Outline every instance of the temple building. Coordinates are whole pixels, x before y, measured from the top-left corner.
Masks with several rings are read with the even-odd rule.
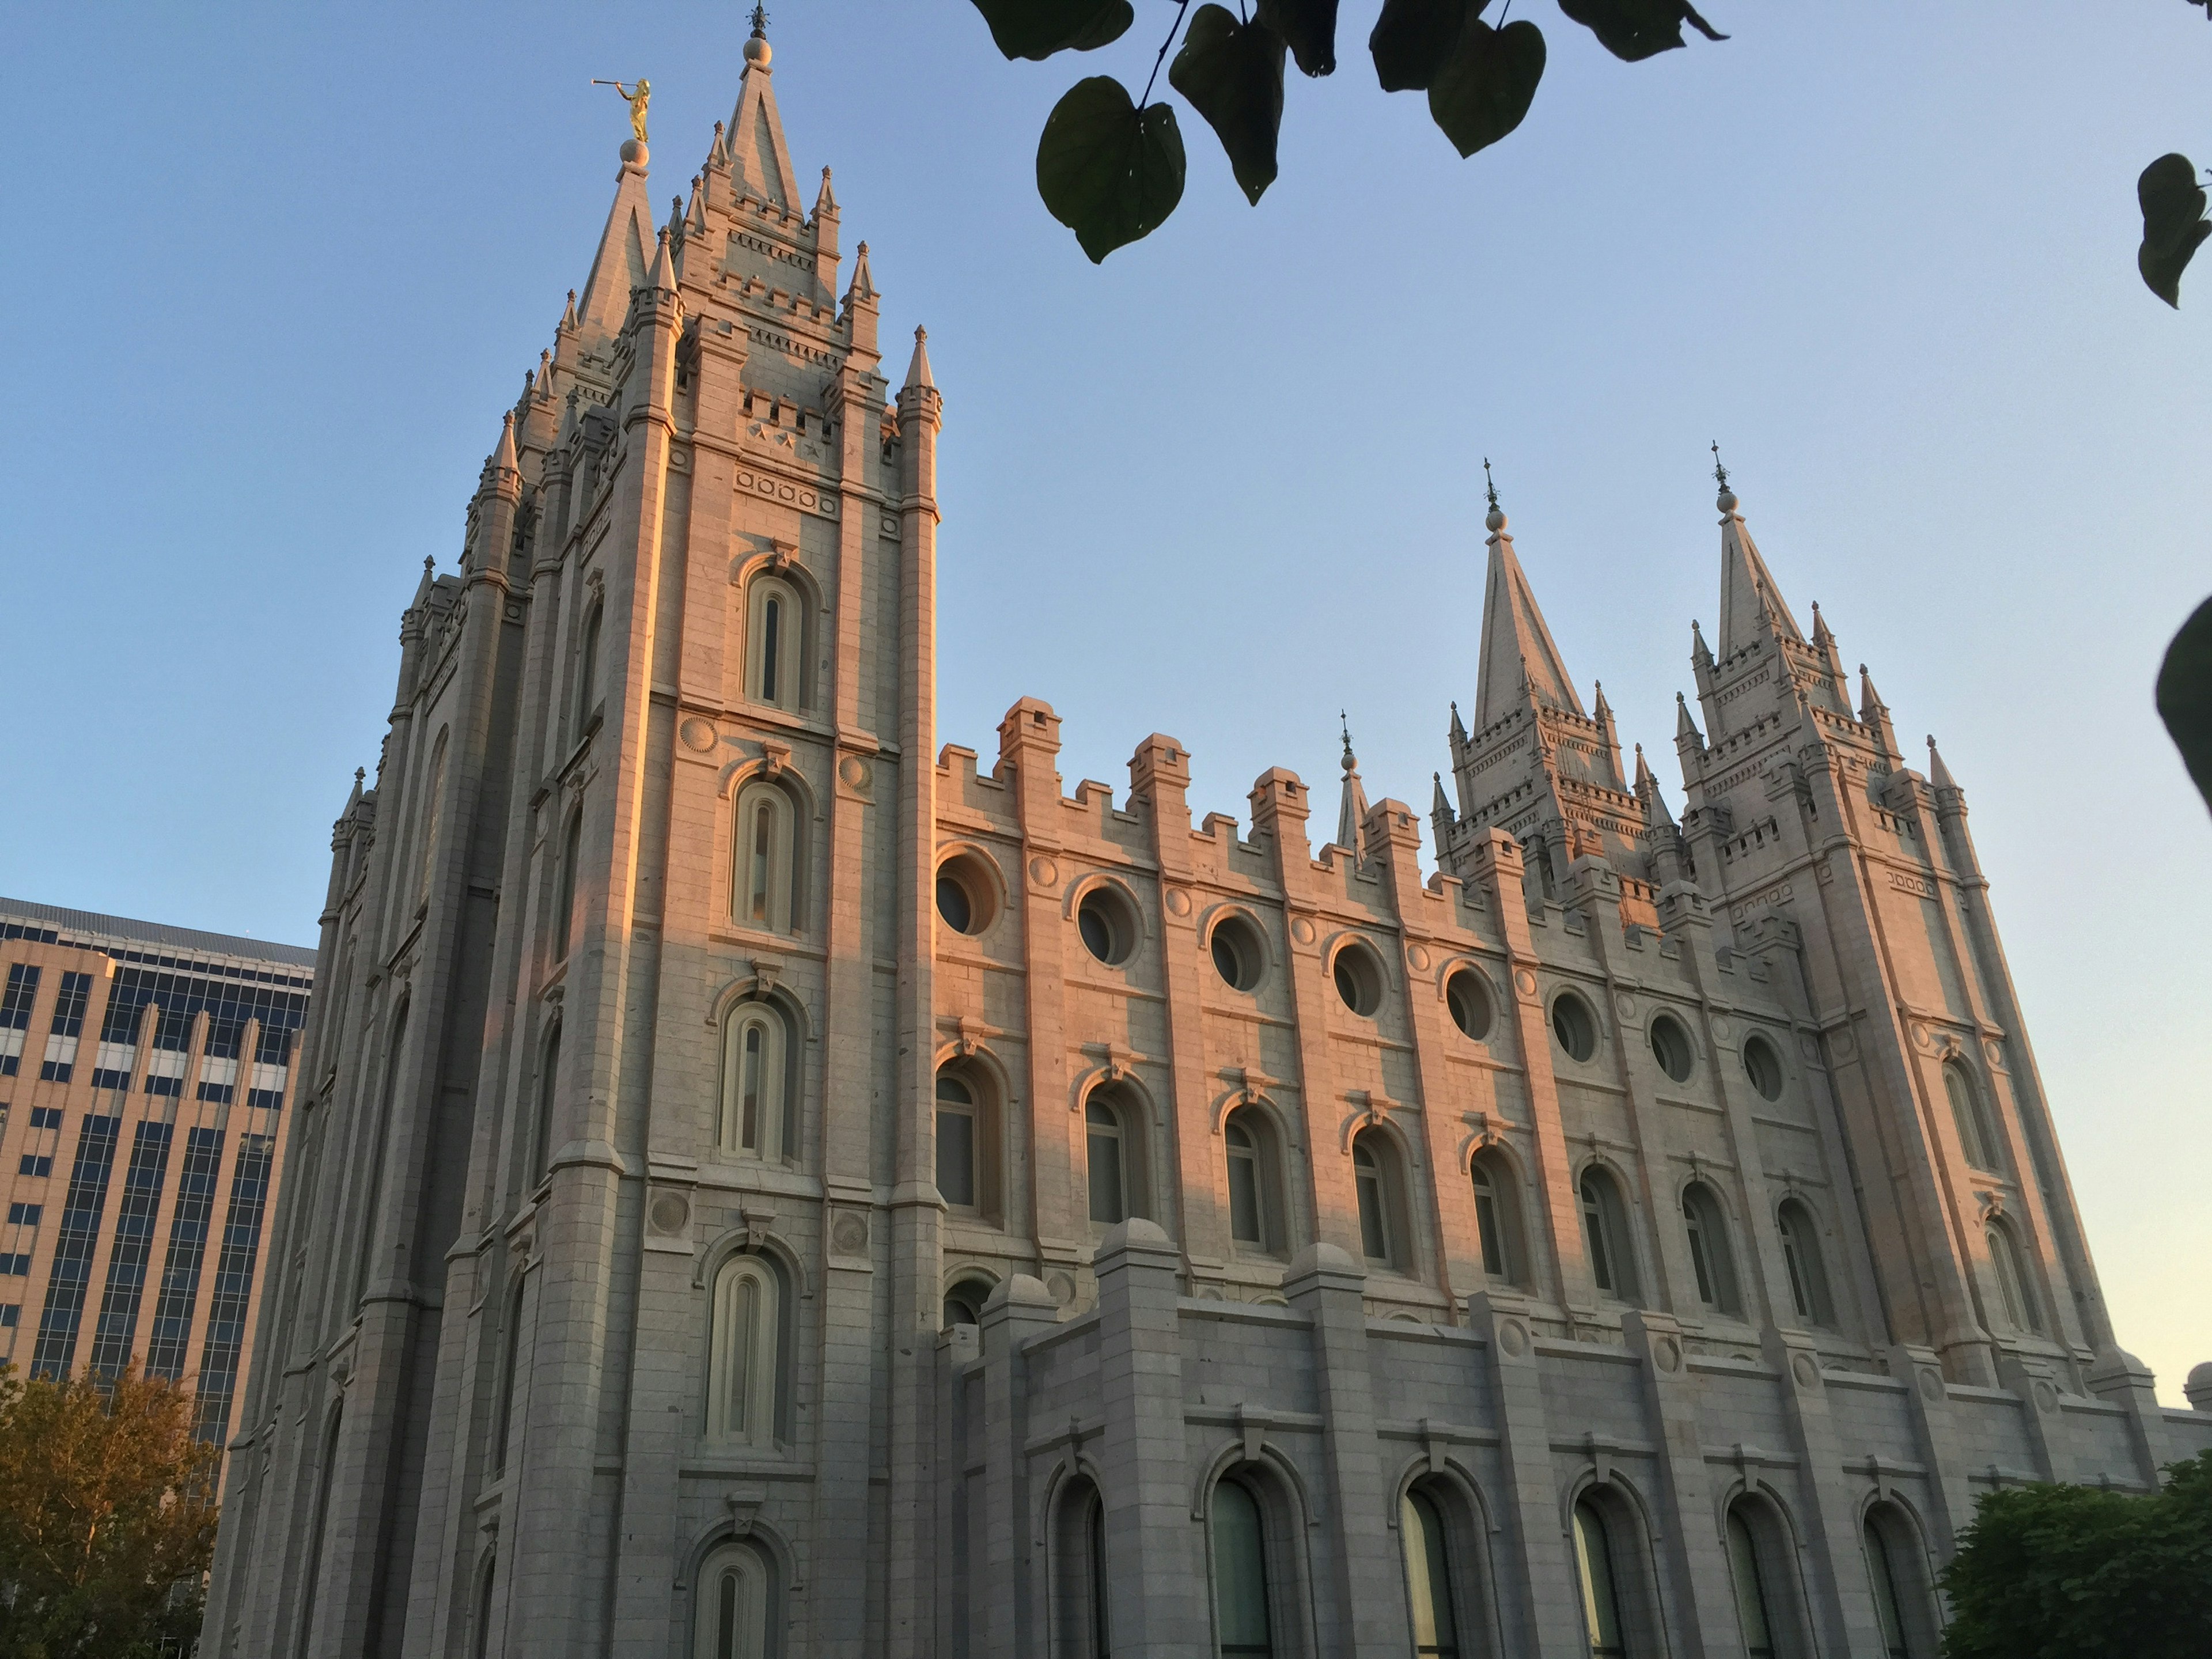
[[[240,1415],[203,1650],[208,1656],[1106,1656],[1936,1655],[1942,1612],[1931,1576],[1992,1486],[2051,1477],[2148,1490],[2161,1464],[2212,1445],[2212,1370],[2192,1412],[2163,1408],[2110,1325],[1952,771],[1909,765],[1886,705],[1815,610],[1804,631],[1722,479],[1717,626],[1676,712],[1680,810],[1567,668],[1494,495],[1471,720],[1451,713],[1430,811],[1367,796],[1347,738],[1340,781],[1265,772],[1241,812],[1193,814],[1182,744],[1145,736],[1121,786],[1062,781],[1053,708],[1014,702],[988,761],[936,730],[939,386],[921,330],[887,373],[866,243],[848,247],[829,172],[803,197],[757,23],[731,118],[661,222],[648,210],[646,146],[627,143],[601,242],[483,466],[455,569],[429,562],[405,612],[389,735],[339,817],[256,1367]]]
[[[282,1123],[294,1094],[294,1042],[307,1016],[315,954],[309,950],[0,897],[0,1176],[8,1197],[0,1239],[0,1359],[32,1378],[118,1375],[132,1367],[181,1383],[194,1396],[198,1434],[218,1443],[228,1438],[246,1382],[246,1341],[261,1284],[262,1237],[282,1181]]]

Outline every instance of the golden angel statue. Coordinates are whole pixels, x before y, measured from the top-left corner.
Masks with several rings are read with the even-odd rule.
[[[634,90],[626,89],[622,81],[593,79],[592,85],[611,85],[629,106],[631,124],[635,140],[641,145],[647,143],[647,111],[650,96],[650,81],[641,76],[636,81]]]

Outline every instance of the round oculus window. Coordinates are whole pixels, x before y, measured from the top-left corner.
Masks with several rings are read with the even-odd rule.
[[[1687,1034],[1678,1020],[1662,1014],[1654,1018],[1650,1028],[1650,1042],[1654,1054],[1665,1074],[1678,1084],[1687,1080],[1693,1067],[1693,1051]]]
[[[1079,902],[1076,920],[1080,938],[1091,956],[1109,965],[1118,965],[1127,958],[1133,944],[1134,929],[1125,902],[1111,889],[1101,887],[1086,893]]]
[[[1454,1024],[1463,1035],[1474,1041],[1485,1041],[1492,1023],[1491,1000],[1480,976],[1472,969],[1462,969],[1453,973],[1447,981],[1445,994],[1448,1008]]]
[[[950,872],[940,872],[936,879],[935,897],[939,917],[956,932],[965,934],[971,931],[974,908],[965,887]]]
[[[975,854],[958,854],[945,860],[938,868],[935,884],[935,902],[939,917],[953,932],[971,936],[984,933],[995,918],[997,888]]]
[[[1779,1056],[1771,1044],[1764,1038],[1755,1035],[1746,1039],[1742,1051],[1744,1068],[1753,1086],[1761,1097],[1771,1102],[1779,1099],[1784,1091],[1784,1077]]]
[[[1210,950],[1214,964],[1222,979],[1233,988],[1242,991],[1252,991],[1260,982],[1263,957],[1259,942],[1249,923],[1231,915],[1218,921],[1211,932]]]
[[[1382,999],[1382,976],[1370,951],[1357,945],[1346,946],[1336,954],[1332,974],[1341,1000],[1357,1015],[1371,1018],[1379,1009]]]
[[[1552,1024],[1558,1044],[1571,1058],[1577,1061],[1588,1061],[1595,1052],[1597,1036],[1595,1021],[1587,1004],[1578,996],[1568,992],[1559,996],[1552,1006]]]

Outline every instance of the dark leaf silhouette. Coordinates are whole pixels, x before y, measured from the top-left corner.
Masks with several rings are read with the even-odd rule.
[[[1062,50],[1087,51],[1109,44],[1128,29],[1135,16],[1129,0],[973,0],[989,27],[995,44],[1006,58],[1041,61]]]
[[[1280,34],[1259,18],[1245,23],[1222,5],[1208,3],[1194,14],[1182,48],[1170,68],[1169,81],[1211,125],[1229,156],[1238,185],[1255,205],[1277,175],[1277,143],[1284,106],[1285,43]]]
[[[2152,292],[2178,309],[2179,281],[2198,246],[2212,234],[2212,223],[2206,222],[2207,193],[2197,183],[2196,168],[2186,156],[2173,152],[2159,158],[2144,169],[2138,179],[2137,193],[2143,220],[2143,234],[2138,253],[2138,270]]]
[[[2169,645],[2156,680],[2155,698],[2158,710],[2192,778],[2209,805],[2212,805],[2212,599],[2207,599],[2188,619]]]
[[[1484,9],[1487,0],[1387,0],[1368,42],[1382,90],[1425,90],[1457,45],[1464,25]]]
[[[1680,27],[1686,21],[1707,39],[1717,41],[1729,38],[1717,32],[1686,0],[1559,0],[1560,9],[1569,19],[1588,27],[1608,51],[1626,61],[1639,61],[1663,51],[1685,46]]]
[[[1086,254],[1097,264],[1112,250],[1150,234],[1173,211],[1183,191],[1186,167],[1185,151],[1173,110],[1163,102],[1136,109],[1126,88],[1110,76],[1094,76],[1079,82],[1055,105],[1041,137],[1036,161],[1039,195],[1054,217],[1074,231]]]
[[[1464,158],[1510,134],[1527,114],[1544,70],[1547,53],[1545,40],[1534,23],[1514,19],[1499,30],[1470,16],[1454,52],[1432,79],[1428,94],[1432,118]]]
[[[1339,0],[1258,0],[1253,14],[1257,20],[1266,22],[1285,39],[1300,70],[1310,77],[1332,74],[1336,65],[1335,46],[1336,17]]]

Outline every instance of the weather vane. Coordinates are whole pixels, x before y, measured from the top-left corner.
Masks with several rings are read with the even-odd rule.
[[[625,88],[623,82],[618,80],[592,79],[591,85],[611,85],[629,106],[631,123],[635,138],[641,146],[647,143],[647,108],[650,96],[650,82],[643,76],[635,80],[634,90]]]
[[[750,20],[752,33],[757,37],[765,38],[766,28],[769,19],[764,4],[756,3],[751,10]]]
[[[1728,477],[1724,465],[1721,461],[1717,440],[1712,442],[1711,447],[1715,458],[1715,477],[1721,489],[1724,490],[1728,489]]]
[[[1496,509],[1498,506],[1498,499],[1491,474],[1491,463],[1486,456],[1483,461],[1486,475],[1486,489],[1490,508]]]

